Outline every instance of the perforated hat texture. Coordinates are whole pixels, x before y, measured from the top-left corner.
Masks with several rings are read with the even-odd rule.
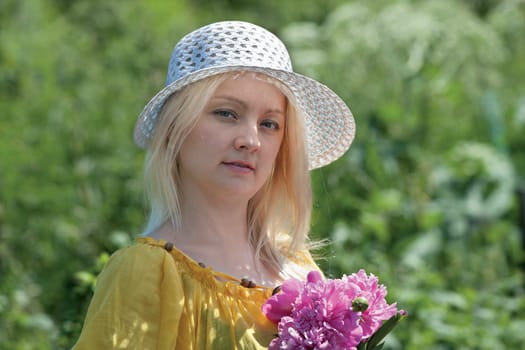
[[[328,164],[340,157],[350,147],[355,135],[355,124],[353,116],[346,103],[329,88],[323,84],[293,71],[290,56],[284,44],[273,34],[260,26],[240,21],[225,21],[210,24],[200,28],[184,36],[175,46],[169,62],[166,86],[149,101],[140,115],[135,126],[134,139],[138,146],[145,149],[153,136],[157,122],[159,111],[173,93],[194,82],[218,74],[234,71],[250,71],[265,74],[279,81],[288,87],[294,96],[298,108],[303,112],[310,169],[318,168]]]

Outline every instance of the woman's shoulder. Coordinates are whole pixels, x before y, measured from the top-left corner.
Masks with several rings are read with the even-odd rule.
[[[141,261],[147,261],[150,267],[156,263],[161,263],[167,257],[167,252],[163,245],[163,241],[156,241],[147,237],[136,238],[133,243],[125,247],[119,249],[112,254],[106,266],[123,264],[127,266],[139,266]]]
[[[114,251],[99,276],[99,279],[128,284],[138,282],[147,275],[149,279],[162,279],[162,276],[169,275],[179,275],[181,272],[181,265],[177,263],[177,258],[170,253],[171,244],[160,240],[156,240],[148,237],[138,237],[132,244]]]
[[[75,349],[104,349],[115,348],[118,341],[127,348],[153,349],[158,348],[157,337],[164,324],[171,325],[173,329],[178,327],[178,316],[182,310],[177,303],[184,298],[184,292],[181,285],[179,272],[169,255],[159,242],[153,242],[137,239],[134,243],[113,253],[105,267],[98,277],[94,294],[89,307],[82,332]],[[167,337],[174,338],[170,332]]]
[[[113,253],[104,270],[117,271],[120,273],[137,275],[141,275],[142,273],[155,274],[155,273],[185,275],[194,277],[202,273],[203,267],[197,262],[177,248],[173,243],[164,240],[146,236],[142,236],[135,239],[133,243],[127,247],[121,248]]]

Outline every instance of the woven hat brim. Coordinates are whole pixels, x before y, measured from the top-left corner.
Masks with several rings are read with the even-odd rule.
[[[306,138],[309,164],[309,169],[312,170],[327,165],[340,157],[347,151],[355,137],[355,123],[352,113],[344,101],[334,92],[322,83],[297,73],[267,68],[237,65],[239,66],[217,66],[195,71],[168,85],[156,94],[147,104],[141,113],[135,125],[134,136],[135,143],[141,148],[146,149],[150,139],[153,135],[159,112],[169,97],[187,85],[211,76],[223,73],[237,71],[250,71],[264,74],[276,79],[288,87],[294,96],[298,107],[304,113]]]

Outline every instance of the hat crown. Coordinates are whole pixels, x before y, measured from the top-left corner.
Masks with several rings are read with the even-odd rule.
[[[262,27],[249,23],[237,21],[227,21],[214,23],[200,28],[184,36],[175,47],[170,58],[166,83],[168,85],[196,71],[214,67],[228,66],[257,67],[288,71],[292,72],[292,66],[290,56],[282,41],[273,34]]]

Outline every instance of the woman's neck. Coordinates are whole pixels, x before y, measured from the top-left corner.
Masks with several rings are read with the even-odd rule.
[[[186,196],[182,201],[180,231],[189,238],[202,244],[211,244],[217,247],[241,248],[246,248],[248,244],[248,221],[247,214],[248,200],[235,199],[229,198],[217,198],[213,200],[196,195],[190,197]]]
[[[181,211],[181,228],[175,228],[169,220],[151,235],[155,238],[162,239],[174,243],[176,247],[194,260],[209,266],[215,271],[221,272],[240,279],[247,278],[258,284],[270,286],[274,285],[280,280],[277,273],[269,271],[260,261],[256,262],[253,249],[249,243],[247,217],[247,202],[235,201],[218,203],[211,201],[198,201],[194,199],[185,201]]]

